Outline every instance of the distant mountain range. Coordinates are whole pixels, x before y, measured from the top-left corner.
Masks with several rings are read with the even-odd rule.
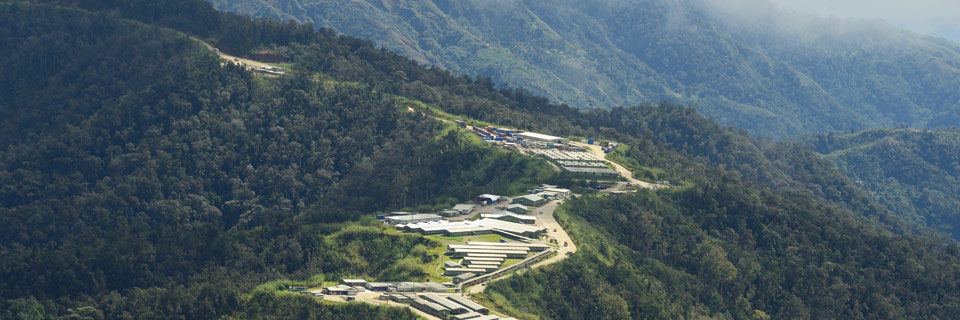
[[[516,86],[578,108],[621,106],[664,100],[696,106],[700,112],[725,124],[745,128],[753,133],[778,137],[798,134],[903,125],[919,128],[957,124],[960,96],[960,45],[944,39],[914,34],[875,22],[854,22],[795,16],[783,12],[764,0],[728,1],[629,0],[525,1],[485,0],[355,0],[209,0],[218,9],[327,26],[345,34],[365,38],[418,61],[465,74],[490,76],[500,86]]]

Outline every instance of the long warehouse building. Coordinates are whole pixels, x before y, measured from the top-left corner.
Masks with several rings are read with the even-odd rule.
[[[494,262],[503,263],[505,259],[501,258],[494,258],[476,257],[468,256],[463,258],[463,260],[468,262],[475,261],[481,261]]]
[[[527,256],[527,251],[517,250],[501,250],[479,249],[458,249],[452,249],[452,255],[462,257],[472,253],[489,254],[502,254],[507,256],[507,258],[516,259],[521,259]]]
[[[483,274],[487,273],[486,269],[464,268],[446,268],[444,276],[455,276],[468,273]]]
[[[531,132],[524,132],[517,135],[523,139],[542,142],[547,143],[561,144],[565,144],[569,143],[569,139],[555,136],[537,133]]]
[[[506,242],[508,243],[492,242],[483,242],[471,241],[466,244],[472,246],[493,246],[507,248],[526,248],[531,251],[542,251],[546,250],[550,248],[550,246],[546,244],[532,243]]]
[[[449,245],[447,250],[460,249],[483,249],[498,250],[521,251],[530,251],[529,248],[523,247],[510,247],[488,246],[484,246],[462,245]]]
[[[447,221],[425,221],[405,223],[401,223],[391,217],[387,217],[388,222],[395,225],[399,229],[411,232],[418,232],[424,234],[443,234],[449,236],[461,236],[487,234],[495,232],[505,232],[524,236],[525,237],[536,238],[541,234],[546,232],[546,228],[494,219],[482,219],[474,221],[451,222]],[[407,216],[406,220],[416,220],[417,216]]]
[[[467,307],[454,302],[448,299],[445,299],[435,294],[426,294],[420,296],[427,301],[433,302],[442,306],[450,310],[450,314],[457,314],[466,313],[473,310],[468,309]]]
[[[492,219],[480,219],[471,222],[477,225],[490,228],[496,231],[500,231],[500,230],[530,238],[535,238],[547,231],[546,227],[540,227],[531,225],[527,225]]]
[[[446,298],[464,306],[468,309],[481,314],[489,314],[489,309],[479,304],[474,302],[471,300],[458,295],[451,295]]]

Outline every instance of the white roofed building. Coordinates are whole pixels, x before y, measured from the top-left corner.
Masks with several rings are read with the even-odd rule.
[[[538,142],[561,144],[565,144],[569,143],[569,139],[543,134],[531,132],[524,132],[517,135],[525,140],[540,141]]]
[[[484,194],[477,196],[473,199],[476,203],[487,204],[494,204],[499,202],[501,198],[501,196],[489,194]]]
[[[439,221],[443,219],[439,215],[431,214],[412,214],[414,215],[391,216],[385,217],[385,221],[390,224],[393,225],[407,224],[427,222],[434,221]]]

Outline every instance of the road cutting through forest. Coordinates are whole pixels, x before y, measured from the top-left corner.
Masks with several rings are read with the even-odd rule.
[[[230,55],[223,52],[211,45],[199,39],[193,38],[201,43],[210,51],[218,55],[221,59],[246,67],[247,69],[254,70],[262,68],[272,66],[266,63],[242,58]]]

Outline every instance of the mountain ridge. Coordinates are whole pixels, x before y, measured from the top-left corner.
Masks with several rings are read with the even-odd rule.
[[[259,16],[276,17],[330,27],[345,34],[374,40],[377,44],[422,62],[467,74],[480,74],[494,79],[500,86],[520,86],[548,98],[580,108],[626,106],[661,100],[697,106],[700,112],[725,124],[749,129],[752,133],[781,138],[792,135],[905,124],[917,128],[948,125],[960,98],[954,90],[940,90],[959,86],[960,46],[945,40],[912,34],[881,24],[789,16],[763,1],[735,1],[760,13],[736,17],[721,2],[706,0],[680,3],[672,0],[624,1],[447,1],[443,0],[365,1],[257,0],[232,1],[210,0],[217,8]],[[912,70],[924,70],[921,78]]]

